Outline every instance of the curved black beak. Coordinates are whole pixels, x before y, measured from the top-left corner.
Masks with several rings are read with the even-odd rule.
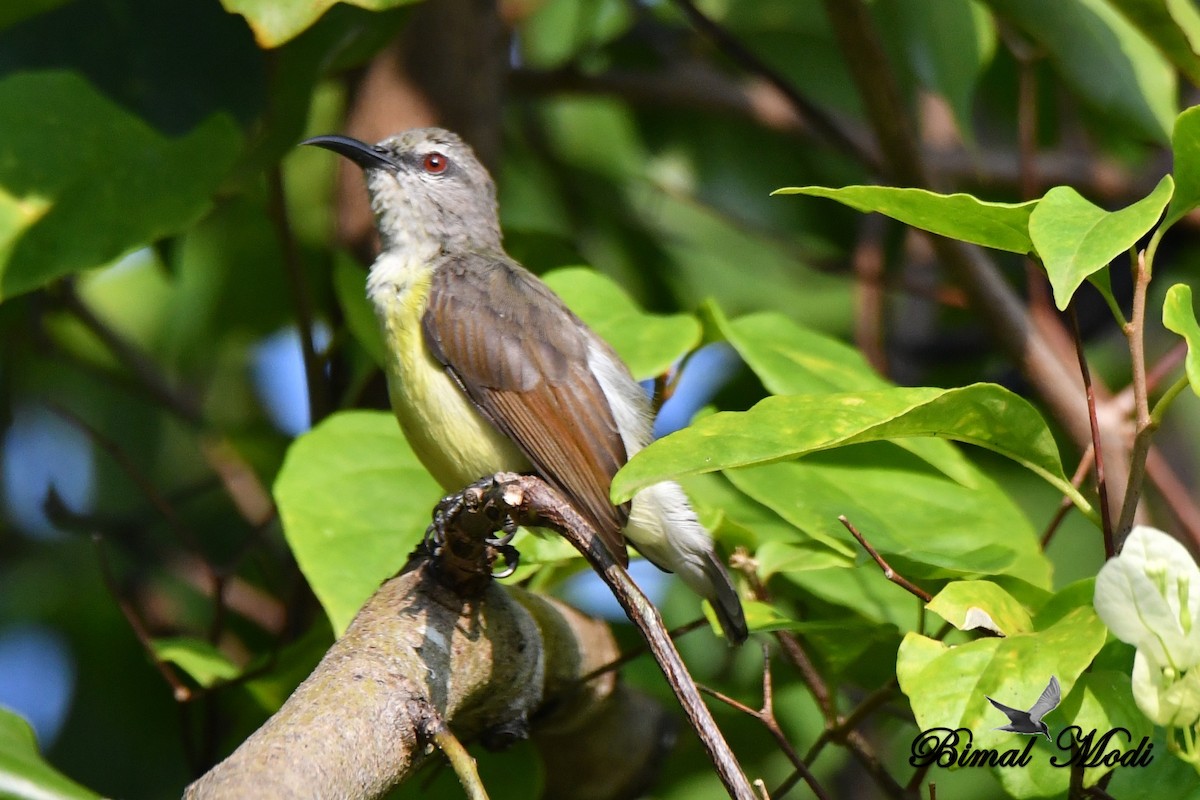
[[[374,146],[350,137],[338,135],[323,135],[310,138],[300,143],[300,145],[312,145],[324,148],[332,151],[347,158],[365,170],[383,168],[395,171],[398,165],[379,149]]]

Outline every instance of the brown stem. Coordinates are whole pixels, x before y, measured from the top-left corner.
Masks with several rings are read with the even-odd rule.
[[[1116,532],[1116,550],[1120,548],[1133,525],[1137,513],[1154,426],[1151,419],[1148,398],[1144,338],[1146,297],[1150,276],[1145,257],[1145,252],[1141,251],[1137,255],[1134,267],[1134,283],[1131,316],[1125,331],[1128,341],[1131,360],[1135,418],[1135,435],[1131,454],[1129,475]]]
[[[615,671],[635,660],[648,651],[647,646],[643,643],[625,651],[617,658],[578,678],[579,683],[586,683],[598,677]],[[668,634],[673,640],[696,630],[709,627],[707,618],[701,617],[690,622],[670,630]]]
[[[91,537],[97,556],[103,581],[139,642],[164,679],[172,689],[174,698],[177,702],[184,703],[193,699],[195,695],[179,676],[171,664],[158,658],[153,647],[153,638],[136,608],[119,588],[105,550],[102,536],[96,534]]]
[[[801,758],[783,732],[773,711],[773,689],[771,676],[769,652],[765,643],[763,649],[763,701],[760,709],[755,710],[717,691],[701,685],[700,690],[757,720],[765,727],[791,762],[796,772],[800,774],[818,799],[827,800],[828,796],[809,768],[807,763]],[[782,797],[781,791],[768,795],[772,797]]]
[[[1110,512],[1099,424],[1096,412],[1096,401],[1089,368],[1075,308],[1073,302],[1068,309],[1078,360],[1086,397],[1091,433],[1091,447],[1094,457],[1097,490],[1100,507],[1104,551],[1106,560],[1115,555],[1113,530]]]
[[[925,603],[929,603],[932,599],[932,595],[914,584],[895,571],[887,562],[844,515],[839,515],[838,520],[848,530],[879,566],[887,579],[909,592]]]
[[[1074,507],[1074,503],[1068,498],[1064,496],[1060,502],[1058,509],[1050,521],[1041,539],[1041,548],[1045,550],[1068,512]],[[1084,452],[1075,472],[1072,477],[1072,485],[1079,488],[1091,470],[1094,463],[1092,456],[1093,449],[1090,445]]]
[[[727,742],[721,733],[665,628],[657,610],[604,545],[593,529],[558,492],[539,478],[502,472],[494,477],[496,484],[505,488],[505,504],[519,511],[522,519],[537,519],[539,525],[552,527],[560,533],[581,553],[610,589],[630,619],[642,634],[730,796],[739,800],[758,799]]]

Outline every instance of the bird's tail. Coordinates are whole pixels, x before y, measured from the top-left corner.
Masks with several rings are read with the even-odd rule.
[[[711,535],[698,521],[681,487],[676,482],[666,481],[646,488],[635,496],[625,535],[644,556],[661,569],[676,573],[690,589],[710,602],[726,637],[731,644],[739,645],[748,638],[748,630],[740,599],[727,571],[715,552]]]
[[[734,645],[741,645],[748,638],[748,629],[740,599],[727,571],[715,552],[710,550],[704,570],[709,579],[712,593],[707,597],[717,617],[719,623],[727,639]]]

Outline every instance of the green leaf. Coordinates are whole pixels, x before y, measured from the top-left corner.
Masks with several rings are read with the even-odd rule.
[[[0,707],[0,797],[15,800],[74,800],[98,798],[97,794],[72,781],[45,762],[39,753],[34,733],[26,721],[14,713]]]
[[[286,536],[299,565],[339,635],[375,589],[404,565],[407,555],[422,538],[433,507],[443,492],[411,451],[392,415],[382,412],[354,411],[337,413],[291,444],[273,489]]]
[[[983,71],[991,62],[995,51],[997,38],[995,25],[989,11],[976,1],[946,3],[939,0],[892,0],[874,4],[875,10],[882,15],[883,23],[894,26],[900,35],[910,67],[922,84],[943,96],[952,110],[959,130],[967,140],[972,140],[972,117],[974,93]]]
[[[988,703],[987,696],[1014,707],[1029,708],[1040,695],[1052,675],[1058,678],[1066,697],[1105,643],[1106,629],[1088,605],[1077,606],[1053,624],[1003,638],[978,639],[953,647],[914,633],[907,634],[897,654],[897,674],[902,692],[909,698],[919,729],[966,727],[973,733],[972,748],[1004,750],[1026,746],[1025,737],[994,729],[1007,722],[1002,713]],[[1062,754],[1050,743],[1039,737],[1032,763],[1024,769],[995,769],[996,773],[1016,797],[1042,796],[1065,791],[1070,770],[1050,768],[1049,757]],[[1061,706],[1045,717],[1053,736],[1063,727],[1074,723]],[[1007,778],[1005,772],[1022,774]]]
[[[712,305],[706,310],[717,328],[759,378],[770,393],[778,395],[876,390],[893,386],[874,371],[859,351],[834,338],[802,327],[779,313],[752,314],[729,322],[716,306]],[[950,443],[933,439],[908,439],[895,443],[922,458],[962,484],[970,486],[977,472]]]
[[[1053,188],[1044,196],[1031,216],[1029,230],[1038,254],[1044,265],[1053,289],[1057,308],[1064,310],[1074,293],[1086,278],[1105,267],[1117,256],[1127,251],[1152,228],[1161,216],[1174,191],[1174,183],[1169,175],[1164,177],[1148,196],[1120,211],[1108,212],[1086,200],[1074,188],[1062,186]]]
[[[298,35],[314,24],[325,12],[340,1],[371,11],[382,11],[413,3],[417,0],[220,0],[227,12],[243,15],[253,31],[257,42],[262,47],[268,49],[280,46]]]
[[[1000,486],[982,474],[968,487],[952,480],[923,461],[884,441],[808,455],[803,459],[730,470],[723,473],[733,485],[804,532],[791,541],[818,542],[831,551],[857,560],[857,569],[874,569],[863,551],[837,519],[844,514],[892,565],[909,579],[926,581],[1011,575],[1038,586],[1049,586],[1050,565],[1041,553],[1033,527]],[[785,569],[788,578],[803,583],[802,578]]]
[[[585,323],[612,346],[639,381],[663,375],[680,359],[698,345],[701,339],[701,326],[693,316],[684,314],[660,315],[643,312],[616,283],[592,269],[581,267],[557,269],[542,277],[545,281]]]
[[[237,677],[241,671],[229,658],[209,642],[189,637],[171,637],[152,640],[152,648],[159,660],[174,663],[182,669],[201,686],[210,687]]]
[[[388,360],[386,348],[373,307],[367,297],[365,290],[365,274],[347,253],[340,251],[335,254],[333,276],[334,289],[346,320],[347,327],[378,367],[385,368]]]
[[[1193,106],[1180,114],[1175,123],[1172,135],[1173,167],[1173,176],[1176,188],[1166,215],[1165,226],[1172,225],[1190,211],[1200,205],[1200,106]]]
[[[1023,254],[1033,249],[1028,230],[1030,215],[1037,204],[1036,200],[1017,204],[986,202],[967,194],[939,194],[922,189],[875,186],[850,186],[839,188],[809,186],[777,189],[773,194],[801,194],[832,199],[862,212],[878,212],[920,229],[952,238],[992,248]]]
[[[980,628],[1005,636],[1027,632],[1032,629],[1032,620],[1023,606],[999,586],[989,581],[958,581],[949,584],[940,591],[926,607],[960,630],[970,630]]]
[[[64,275],[105,264],[129,252],[177,232],[196,221],[209,208],[211,196],[232,165],[242,143],[235,124],[223,114],[211,117],[185,137],[170,140],[101,95],[74,73],[21,72],[0,81],[0,167],[0,299],[28,291]]]
[[[1175,72],[1149,41],[1104,0],[987,0],[997,13],[1022,30],[1046,51],[1058,71],[1080,96],[1112,120],[1156,141],[1165,143],[1177,110]]]
[[[977,384],[949,390],[930,388],[897,388],[871,392],[765,398],[747,412],[719,412],[658,441],[637,454],[615,477],[611,492],[614,502],[624,502],[640,489],[657,482],[685,475],[792,459],[808,453],[862,442],[911,437],[936,437],[956,440],[991,449],[1019,463],[1045,479],[1091,514],[1091,507],[1063,475],[1056,445],[1041,416],[1027,401],[1001,387],[989,384]]]
[[[1121,12],[1128,22],[1137,27],[1158,49],[1164,56],[1189,77],[1194,84],[1200,84],[1200,59],[1197,55],[1197,49],[1200,44],[1200,17],[1193,0],[1109,0],[1111,4]]]
[[[1191,286],[1183,284],[1175,284],[1168,290],[1163,307],[1163,321],[1164,327],[1184,337],[1187,343],[1188,351],[1185,363],[1186,372],[1190,386],[1195,393],[1200,395],[1200,326],[1197,322],[1193,305]]]

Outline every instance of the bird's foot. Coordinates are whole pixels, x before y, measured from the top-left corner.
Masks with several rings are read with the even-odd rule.
[[[505,494],[508,484],[496,480],[494,475],[479,480],[460,491],[443,497],[434,508],[431,522],[425,532],[422,545],[428,555],[436,558],[442,555],[447,545],[447,531],[457,526],[464,515],[482,515],[487,522],[489,531],[482,539],[484,544],[496,550],[504,559],[507,565],[503,571],[493,575],[499,578],[507,577],[515,572],[519,559],[519,551],[510,544],[518,529],[515,509],[510,506]]]

